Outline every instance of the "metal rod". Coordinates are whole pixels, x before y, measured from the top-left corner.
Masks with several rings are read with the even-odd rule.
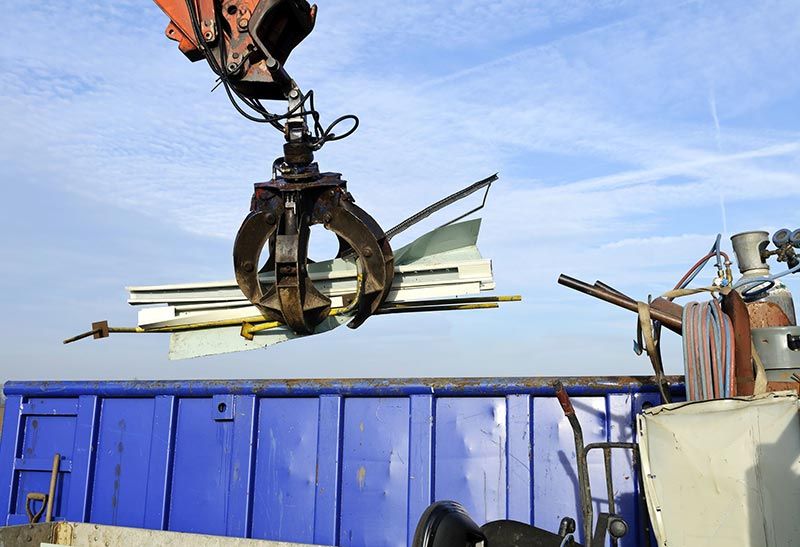
[[[623,296],[586,283],[577,279],[561,274],[558,279],[558,283],[562,285],[610,303],[633,312],[638,312],[637,306],[635,301],[629,297]],[[660,321],[663,325],[679,335],[682,331],[682,323],[681,319],[657,309],[651,308],[651,317],[656,320]]]
[[[608,504],[608,514],[611,516],[617,516],[614,496],[613,481],[612,458],[611,449],[622,449],[631,450],[633,455],[633,460],[634,472],[636,472],[636,460],[638,452],[638,444],[631,442],[611,442],[603,442],[591,443],[584,446],[584,453],[588,463],[588,455],[590,451],[597,449],[602,450],[603,454]],[[610,538],[612,547],[616,547],[619,543],[617,538],[611,536]],[[598,544],[597,535],[590,545],[602,545],[603,539],[601,538]],[[591,500],[591,492],[589,487],[589,496]],[[602,512],[599,519],[603,517]],[[595,530],[596,535],[599,530]]]
[[[392,303],[378,309],[373,315],[382,315],[386,314],[429,311],[448,311],[498,308],[497,302],[514,302],[523,300],[520,295],[502,295],[498,296],[475,297],[414,301],[402,303]],[[247,317],[151,328],[133,327],[108,327],[108,333],[170,333],[231,326],[243,326],[243,336],[247,337],[255,332],[275,328],[283,324],[275,321],[265,321],[264,317],[259,315]],[[96,329],[67,339],[62,343],[67,344],[96,334],[101,329]],[[351,307],[331,309],[330,316],[340,315],[349,311]]]
[[[587,453],[592,450],[598,449],[602,450],[606,448],[619,449],[628,449],[633,450],[637,446],[636,443],[628,442],[598,442],[586,445],[585,449]]]
[[[100,331],[100,329],[94,329],[63,340],[63,344],[67,344],[89,337],[94,335]]]
[[[54,454],[51,473],[49,488],[47,499],[46,514],[45,522],[52,522],[53,506],[56,486],[60,465],[60,453]]]
[[[584,541],[588,546],[592,544],[592,536],[593,512],[588,471],[587,457],[581,425],[577,417],[568,394],[560,380],[554,383],[556,396],[573,431],[576,455],[577,472],[579,485]]]
[[[498,179],[498,175],[494,174],[489,177],[485,178],[462,189],[429,206],[408,218],[385,232],[387,239],[391,240],[395,236],[409,228],[415,224],[453,203],[460,200],[485,187],[489,186]]]
[[[249,340],[253,340],[253,333],[271,329],[276,328],[284,324],[275,320],[270,322],[265,322],[253,325],[252,323],[248,322],[242,323],[241,336]]]
[[[597,279],[594,284],[597,287],[603,290],[619,295],[619,296],[629,300],[634,300],[620,291],[601,281]]]
[[[381,309],[401,308],[413,306],[420,307],[438,305],[454,305],[499,302],[517,302],[522,301],[521,295],[512,295],[506,296],[465,297],[448,298],[429,300],[401,302],[394,302],[384,305]]]
[[[683,312],[683,307],[680,305],[672,301],[662,297],[658,297],[649,303],[652,310],[656,310],[665,313],[674,317],[677,319],[682,318]],[[634,299],[618,290],[603,282],[598,280],[594,285],[599,288],[618,295],[623,298],[635,302]]]
[[[377,310],[373,315],[381,315],[401,313],[422,312],[445,311],[488,309],[499,308],[498,303],[478,303],[474,304],[454,305],[429,306],[388,308],[382,308]]]
[[[615,506],[612,471],[611,448],[607,446],[603,447],[604,465],[608,503],[608,511],[610,515],[616,515]],[[612,547],[618,547],[618,538],[611,536],[611,543]]]

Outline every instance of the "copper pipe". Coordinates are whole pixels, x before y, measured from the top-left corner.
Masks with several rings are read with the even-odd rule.
[[[561,274],[558,279],[558,283],[562,285],[610,303],[633,312],[638,313],[636,301],[631,298],[616,291],[614,292],[596,286],[590,285],[577,279]],[[653,306],[651,303],[651,318],[657,320],[670,330],[678,334],[682,334],[682,319],[660,309],[661,306]]]
[[[672,301],[662,297],[658,297],[650,302],[651,308],[668,314],[676,318],[682,318],[683,314],[683,306]],[[632,298],[612,287],[598,280],[594,285],[599,288],[616,294],[631,301],[635,302]]]

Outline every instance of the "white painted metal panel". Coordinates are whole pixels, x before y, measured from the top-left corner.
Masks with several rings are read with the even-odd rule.
[[[800,545],[800,408],[797,395],[790,391],[751,397],[664,405],[646,410],[638,419],[639,438],[645,487],[651,519],[660,547],[751,547]]]

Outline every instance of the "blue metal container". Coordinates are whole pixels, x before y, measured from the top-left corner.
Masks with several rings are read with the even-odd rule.
[[[461,502],[479,524],[501,518],[516,519],[555,531],[562,516],[574,516],[580,525],[573,434],[554,395],[551,378],[489,378],[485,379],[119,382],[10,382],[4,385],[7,398],[0,448],[0,521],[9,524],[26,523],[25,498],[29,492],[47,492],[54,453],[62,455],[54,506],[54,518],[116,525],[344,546],[407,546],[420,515],[433,500],[452,499]],[[587,442],[633,440],[635,415],[645,406],[659,403],[654,385],[643,378],[562,378],[581,420]],[[628,453],[614,454],[613,471],[617,508],[633,528],[620,545],[639,545],[641,532],[636,480]],[[606,506],[602,457],[595,453],[590,463],[596,514]]]

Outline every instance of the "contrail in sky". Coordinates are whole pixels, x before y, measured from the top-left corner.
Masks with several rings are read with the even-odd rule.
[[[709,103],[711,116],[715,127],[715,139],[718,152],[721,152],[721,135],[720,126],[716,103],[716,99],[713,84],[709,89]],[[722,221],[722,233],[727,236],[727,217],[724,193],[721,190],[719,196]]]

